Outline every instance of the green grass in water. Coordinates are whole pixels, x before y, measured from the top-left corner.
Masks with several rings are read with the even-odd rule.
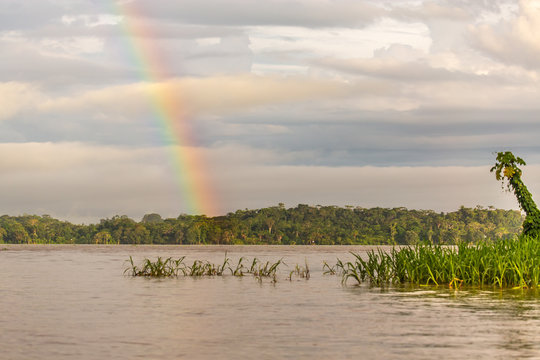
[[[213,276],[222,276],[230,272],[231,276],[241,277],[251,273],[258,281],[262,282],[263,278],[270,278],[273,282],[277,282],[276,277],[279,266],[283,263],[282,258],[276,262],[272,262],[268,261],[264,263],[256,258],[253,259],[249,267],[244,265],[245,257],[240,258],[235,266],[231,266],[231,261],[226,254],[222,264],[218,265],[213,264],[207,261],[195,260],[190,266],[184,262],[185,256],[178,259],[158,257],[154,262],[149,259],[144,259],[141,265],[136,265],[131,256],[128,261],[129,265],[123,272],[126,274],[137,277],[167,277],[188,276],[192,277]]]
[[[347,283],[351,279],[358,283],[368,282],[377,286],[388,284],[445,285],[456,288],[463,286],[491,286],[501,288],[538,288],[540,284],[540,239],[523,236],[516,240],[503,240],[495,242],[486,241],[473,245],[462,243],[454,247],[450,247],[428,244],[421,244],[398,249],[394,248],[388,253],[381,250],[367,252],[367,258],[354,253],[355,260],[345,263],[339,260],[336,265],[332,266],[325,264],[325,274],[341,274],[343,283]]]

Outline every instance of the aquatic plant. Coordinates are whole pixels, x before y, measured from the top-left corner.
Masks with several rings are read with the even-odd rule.
[[[279,265],[283,263],[282,259],[274,263],[267,261],[264,265],[255,258],[252,263],[252,265],[249,272],[261,283],[263,278],[271,278],[274,283],[277,281],[277,272]]]
[[[398,249],[394,248],[388,253],[381,250],[367,252],[365,257],[359,254],[352,253],[354,260],[345,263],[339,262],[329,269],[335,272],[340,269],[343,283],[353,280],[358,284],[365,282],[378,286],[389,284],[444,285],[456,288],[464,285],[477,286],[492,286],[500,288],[540,288],[540,243],[537,238],[523,236],[518,240],[503,240],[495,242],[483,241],[476,245],[461,243],[454,247],[448,247],[424,243]]]
[[[297,264],[296,265],[294,269],[289,273],[289,280],[292,281],[292,276],[294,275],[301,278],[308,280],[310,279],[310,270],[306,259],[305,261],[305,266],[301,266]]]
[[[246,271],[245,268],[242,263],[245,259],[246,258],[242,257],[238,260],[238,262],[235,268],[229,268],[231,272],[232,275],[235,276],[242,277]]]
[[[505,180],[509,181],[506,185],[508,191],[513,191],[521,208],[526,214],[523,224],[523,235],[538,237],[540,236],[540,211],[532,198],[531,194],[521,179],[522,171],[517,165],[526,165],[525,161],[521,158],[515,156],[511,151],[497,153],[496,162],[494,166],[489,170],[495,173],[496,179],[502,182],[504,187]]]
[[[276,262],[269,262],[263,263],[256,258],[253,259],[249,268],[245,267],[243,263],[245,258],[241,257],[234,268],[230,265],[231,261],[226,252],[223,263],[216,265],[208,261],[198,260],[194,260],[190,266],[184,262],[185,256],[178,259],[158,257],[154,262],[149,259],[144,259],[140,266],[135,264],[131,255],[128,261],[129,265],[123,272],[132,276],[155,277],[168,277],[187,276],[192,277],[215,276],[223,276],[229,271],[232,276],[241,277],[247,274],[253,275],[258,281],[262,282],[263,278],[271,278],[273,282],[277,281],[277,274],[279,266],[283,263],[282,258]],[[306,268],[302,271],[309,276],[309,270],[306,263]]]
[[[337,259],[337,263],[334,265],[330,265],[325,261],[323,261],[323,266],[322,271],[323,269],[323,275],[340,275],[342,274],[344,269],[344,265],[341,260]]]
[[[155,263],[148,259],[145,259],[140,267],[134,264],[133,258],[130,255],[129,260],[130,266],[124,270],[124,274],[128,273],[133,276],[158,277],[165,277],[178,276],[179,272],[186,274],[186,267],[183,261],[185,257],[182,257],[176,260],[170,257],[165,259],[158,257]]]

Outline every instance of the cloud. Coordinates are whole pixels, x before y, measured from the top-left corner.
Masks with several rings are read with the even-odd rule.
[[[140,32],[128,31],[119,24],[108,24],[102,19],[105,15],[80,15],[69,17],[73,22],[56,21],[36,29],[0,32],[0,45],[3,50],[3,55],[0,59],[0,81],[29,81],[64,90],[68,87],[87,88],[96,84],[114,84],[131,82],[140,78],[150,65],[158,66],[172,77],[189,75],[196,76],[217,74],[249,72],[251,65],[251,52],[249,48],[249,40],[244,30],[219,27],[206,27],[195,25],[160,23],[145,24],[143,28],[150,27],[152,31]],[[220,41],[211,45],[200,43],[200,38],[205,39],[219,37]],[[153,60],[159,62],[149,64]]]
[[[502,20],[495,24],[486,23],[470,27],[470,31],[474,45],[488,55],[509,64],[518,64],[533,69],[538,69],[540,54],[540,38],[537,36],[540,31],[540,3],[533,0],[519,0],[519,11],[517,16]]]
[[[422,20],[424,21],[429,20],[460,21],[469,21],[472,17],[472,13],[478,5],[484,7],[480,4],[476,4],[472,6],[470,2],[458,1],[442,1],[422,1],[420,4],[411,6],[401,6],[398,2],[394,2],[390,15],[398,18],[407,19],[414,21]],[[480,1],[475,1],[474,3],[480,3]]]
[[[382,165],[462,164],[475,165],[483,163],[490,153],[504,147],[528,147],[527,154],[533,153],[538,131],[536,117],[539,89],[534,83],[517,85],[513,83],[503,84],[487,77],[463,78],[464,74],[456,75],[456,81],[442,69],[440,79],[423,77],[422,71],[412,72],[404,79],[401,71],[384,67],[376,71],[370,70],[371,79],[364,78],[368,73],[349,83],[300,77],[260,76],[247,75],[176,79],[161,83],[137,83],[83,92],[66,97],[38,92],[23,113],[11,113],[0,127],[0,141],[82,141],[113,145],[150,146],[164,141],[152,102],[155,97],[175,95],[172,99],[199,143],[208,146],[238,145],[283,151],[281,165],[315,165],[336,166],[377,164]],[[25,103],[23,97],[9,104]],[[378,64],[377,59],[360,63]],[[295,156],[285,156],[286,151],[292,152]]]
[[[345,0],[337,2],[322,0],[296,0],[292,1],[278,0],[255,2],[248,0],[210,0],[203,3],[196,0],[186,0],[179,2],[172,0],[161,1],[150,5],[144,0],[134,0],[125,6],[129,8],[136,8],[141,16],[153,18],[172,20],[195,24],[240,26],[259,25],[275,25],[315,27],[348,26],[355,27],[364,25],[385,14],[385,10],[366,1],[356,0]]]
[[[62,14],[70,8],[87,9],[88,2],[83,0],[73,0],[68,3],[48,0],[30,0],[22,2],[14,0],[5,0],[2,4],[2,12],[0,12],[0,31],[5,30],[22,30],[39,28],[54,21],[55,19],[59,19]]]
[[[0,121],[12,117],[18,113],[32,107],[35,103],[39,103],[43,98],[43,97],[39,90],[34,86],[30,84],[15,82],[0,82]]]
[[[45,89],[50,89],[56,91],[71,89],[75,87],[87,87],[92,85],[118,83],[132,79],[137,76],[134,69],[105,61],[103,62],[86,57],[93,46],[97,46],[101,50],[101,40],[91,39],[89,48],[85,42],[84,38],[49,38],[32,39],[19,34],[0,35],[0,45],[3,50],[3,55],[0,59],[0,81],[6,82],[11,81],[38,84]]]
[[[307,28],[299,26],[253,26],[248,28],[248,33],[250,40],[250,48],[257,60],[271,63],[286,59],[290,62],[303,62],[314,58],[329,57],[340,58],[371,57],[375,50],[393,43],[412,44],[417,48],[425,50],[429,48],[431,40],[426,25],[419,23],[409,23],[387,18],[383,18],[364,28],[349,28],[344,26],[331,28]]]
[[[502,193],[499,185],[489,173],[488,167],[340,167],[301,167],[257,166],[250,169],[235,169],[236,173],[226,173],[220,185],[224,203],[233,204],[238,208],[257,208],[261,206],[269,206],[281,202],[291,206],[301,203],[344,206],[349,205],[367,207],[395,207],[406,206],[410,208],[432,209],[436,211],[448,211],[459,208],[461,204],[472,208],[476,205],[491,205],[502,208],[517,208],[512,195]],[[534,172],[538,180],[539,169],[535,167]]]
[[[7,191],[2,192],[3,211],[9,214],[34,213],[45,213],[77,221],[95,221],[100,217],[126,213],[133,216],[142,214],[144,206],[149,210],[158,209],[164,213],[173,214],[181,210],[179,198],[172,173],[168,167],[167,153],[164,149],[148,148],[128,148],[105,146],[95,146],[77,143],[3,143],[0,146],[0,165],[5,172],[0,182],[0,187]]]
[[[177,102],[181,102],[185,114],[196,114],[205,113],[218,114],[245,110],[254,107],[319,99],[335,96],[343,96],[347,94],[348,89],[347,85],[334,81],[326,81],[303,78],[263,77],[251,75],[242,75],[238,76],[224,76],[197,78],[184,78],[158,83],[139,83],[105,88],[67,97],[52,98],[42,103],[38,108],[43,112],[67,112],[98,111],[104,113],[121,114],[126,117],[142,112],[148,113],[147,107],[150,99],[154,97],[158,102],[164,97],[173,96]]]
[[[488,166],[433,166],[405,167],[391,166],[387,167],[357,166],[330,167],[326,166],[285,166],[273,163],[273,159],[278,158],[285,153],[258,150],[252,153],[252,149],[233,147],[214,149],[206,156],[212,160],[212,172],[221,180],[215,184],[225,210],[269,206],[282,202],[291,207],[299,203],[342,206],[349,205],[368,207],[393,207],[406,206],[411,208],[430,209],[437,211],[449,211],[457,209],[461,205],[472,207],[479,205],[491,205],[502,208],[518,208],[514,196],[501,191],[501,186],[490,172]],[[528,166],[524,171],[527,183],[534,186],[540,179],[540,166]],[[536,186],[532,191],[540,191]],[[234,155],[243,154],[238,158]]]
[[[372,58],[358,58],[356,59],[323,59],[315,62],[316,65],[323,66],[350,74],[389,79],[394,81],[437,82],[460,79],[464,80],[468,79],[466,75],[458,72],[452,72],[443,68],[435,68],[431,66],[425,61],[420,60],[407,62],[396,59]]]

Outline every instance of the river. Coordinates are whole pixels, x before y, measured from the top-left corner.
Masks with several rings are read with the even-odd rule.
[[[453,290],[446,288],[375,288],[367,286],[342,285],[339,277],[323,275],[323,260],[334,264],[336,259],[351,259],[349,251],[364,252],[370,247],[354,246],[108,246],[65,245],[0,245],[0,359],[227,359],[474,359],[540,358],[540,296],[533,291]],[[155,279],[130,277],[123,274],[129,255],[138,263],[145,258],[186,256],[187,262],[197,259],[220,263],[226,253],[235,263],[241,256],[275,261],[282,259],[289,266],[282,266],[275,285],[268,280],[260,283],[252,277],[173,278]],[[288,279],[290,270],[307,262],[312,273],[309,280],[296,277]]]

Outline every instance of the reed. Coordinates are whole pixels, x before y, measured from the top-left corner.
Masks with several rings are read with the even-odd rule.
[[[474,245],[461,243],[455,247],[449,247],[424,243],[399,249],[393,248],[389,253],[380,250],[368,252],[364,257],[359,254],[352,253],[354,260],[345,263],[340,261],[333,266],[325,265],[326,273],[333,274],[341,274],[343,283],[353,280],[358,284],[365,282],[378,286],[389,284],[444,285],[455,288],[465,285],[476,286],[491,286],[501,288],[538,288],[540,284],[540,239],[523,236],[516,240],[484,241]]]

